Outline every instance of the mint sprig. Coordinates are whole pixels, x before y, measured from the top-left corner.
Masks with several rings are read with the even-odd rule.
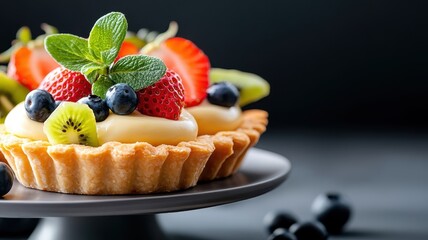
[[[126,34],[128,25],[126,18],[122,13],[116,12],[112,12],[98,19],[90,32],[88,40],[71,34],[55,34],[48,36],[45,40],[45,47],[49,54],[61,65],[70,70],[81,72],[92,85],[92,93],[104,98],[106,92],[109,87],[117,83],[126,83],[132,87],[136,91],[151,85],[158,81],[166,73],[166,66],[160,59],[153,57],[142,55],[135,55],[123,57],[114,63]]]

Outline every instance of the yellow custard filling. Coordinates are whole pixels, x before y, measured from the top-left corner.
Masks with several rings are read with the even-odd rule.
[[[198,125],[198,135],[210,134],[214,134],[220,131],[227,131],[236,130],[242,121],[241,113],[242,113],[241,109],[238,106],[230,107],[231,108],[214,105],[205,100],[200,105],[188,108],[186,108],[194,117]]]
[[[147,142],[153,145],[168,144],[175,145],[182,141],[190,141],[196,139],[198,132],[198,126],[193,116],[187,111],[183,109],[181,114],[179,120],[172,120],[144,115],[136,111],[129,115],[118,115],[111,113],[107,119],[101,122],[97,122],[97,131],[100,144],[111,141],[116,141],[124,143]],[[5,120],[5,130],[17,136],[38,140],[43,140],[48,141],[47,137],[43,131],[43,123],[34,121],[28,118],[23,103],[21,103],[14,108],[7,116]]]

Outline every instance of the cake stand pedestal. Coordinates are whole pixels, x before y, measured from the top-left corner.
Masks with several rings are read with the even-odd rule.
[[[157,213],[173,212],[214,206],[238,201],[258,196],[271,190],[278,186],[287,178],[291,168],[290,162],[283,156],[268,151],[257,149],[251,149],[239,171],[231,177],[206,183],[201,183],[188,190],[169,193],[142,195],[96,196],[64,194],[48,192],[25,188],[17,182],[0,203],[0,217],[43,218],[29,238],[31,240],[63,240],[134,239],[151,239],[162,240],[169,239],[158,224],[156,218]]]

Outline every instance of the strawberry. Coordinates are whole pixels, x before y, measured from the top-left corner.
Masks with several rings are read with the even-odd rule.
[[[148,50],[146,54],[157,57],[163,60],[167,68],[174,70],[181,78],[183,83],[185,94],[185,106],[188,107],[194,106],[200,104],[206,97],[206,91],[209,85],[209,77],[210,63],[208,58],[192,41],[178,37],[173,37],[175,38],[170,38],[159,44],[158,46]]]
[[[140,113],[151,116],[161,117],[174,120],[178,120],[182,109],[184,106],[184,90],[180,76],[172,70],[168,69],[163,77],[158,81],[154,84],[141,90],[137,91],[138,101],[137,109]]]
[[[40,84],[39,88],[48,91],[52,95],[55,100],[60,101],[69,101],[76,102],[83,97],[87,96],[91,94],[91,85],[86,79],[84,75],[79,72],[74,72],[62,67],[58,67],[49,73]]]
[[[10,61],[8,65],[8,70],[7,74],[12,78],[16,80],[24,86],[30,90],[36,89],[47,74],[51,71],[59,66],[59,65],[46,51],[42,46],[33,46],[35,47],[22,46],[15,51],[11,56]]]
[[[125,40],[122,44],[117,57],[116,56],[115,62],[119,59],[125,56],[130,55],[138,54],[139,53],[139,49],[134,43]]]

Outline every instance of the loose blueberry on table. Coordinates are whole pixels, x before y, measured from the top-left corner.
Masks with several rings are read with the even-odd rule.
[[[289,231],[296,236],[298,240],[325,240],[328,238],[328,234],[323,224],[317,221],[308,221],[306,222],[296,223],[291,226],[290,225]]]
[[[322,194],[316,197],[312,205],[312,211],[316,219],[322,223],[330,234],[337,234],[343,231],[343,228],[350,218],[351,214],[351,206],[344,196],[339,193],[328,193]]]
[[[296,236],[295,236],[286,230],[282,228],[277,228],[268,238],[268,240],[297,240]]]
[[[280,228],[287,229],[292,225],[298,221],[296,217],[293,214],[285,212],[275,212],[273,211],[266,214],[263,220],[263,222],[267,229],[269,233],[273,233],[276,229]]]

